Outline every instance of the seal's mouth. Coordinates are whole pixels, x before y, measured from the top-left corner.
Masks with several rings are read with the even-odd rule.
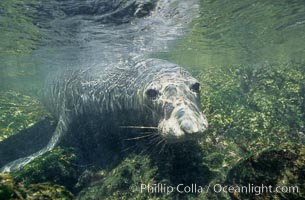
[[[170,144],[179,143],[181,143],[189,141],[194,141],[199,139],[202,135],[200,134],[191,134],[193,135],[186,134],[179,136],[178,137],[174,135],[167,134],[165,137],[166,138],[166,142]]]

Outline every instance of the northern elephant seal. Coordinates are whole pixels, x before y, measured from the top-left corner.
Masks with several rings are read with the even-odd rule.
[[[38,156],[54,148],[54,147],[71,127],[71,124],[77,119],[82,123],[80,119],[84,120],[94,117],[98,122],[103,123],[109,127],[148,128],[161,137],[168,143],[187,140],[201,135],[208,128],[207,120],[200,108],[200,86],[199,82],[184,69],[177,65],[160,59],[147,59],[126,67],[110,66],[106,68],[99,67],[87,69],[83,69],[65,72],[47,82],[45,93],[46,93],[46,103],[55,117],[58,119],[57,127],[48,145],[39,151],[27,157],[16,160],[8,164],[2,168],[2,172],[9,172],[25,165]]]

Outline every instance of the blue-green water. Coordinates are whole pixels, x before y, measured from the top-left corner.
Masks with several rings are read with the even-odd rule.
[[[178,43],[174,49],[169,53],[171,58],[186,66],[198,66],[199,69],[203,67],[214,67],[228,65],[256,65],[264,63],[284,63],[293,60],[303,60],[305,53],[304,45],[305,41],[305,1],[264,1],[260,0],[232,1],[207,1],[203,0],[201,4],[201,16],[193,22],[192,28],[193,32]]]
[[[302,60],[305,53],[304,45],[305,41],[305,5],[303,1],[256,1],[201,1],[199,17],[189,26],[192,32],[179,41],[170,49],[160,55],[175,61],[190,69],[195,68],[214,67],[226,65],[255,65],[263,63],[284,63],[293,60]],[[73,32],[65,33],[65,26],[57,30],[47,29],[53,26],[58,28],[56,23],[60,24],[60,19],[65,18],[65,13],[57,8],[58,1],[41,2],[36,0],[18,1],[2,0],[1,5],[0,19],[1,35],[0,41],[1,81],[1,87],[9,88],[18,84],[19,80],[23,83],[29,80],[28,85],[32,81],[39,79],[39,73],[46,59],[50,65],[68,65],[69,61],[62,63],[61,56],[67,56],[73,51],[76,57],[80,55],[78,47],[65,49],[58,53],[57,45],[69,45],[77,40],[79,42],[80,38],[73,38]],[[45,47],[44,53],[36,52]]]

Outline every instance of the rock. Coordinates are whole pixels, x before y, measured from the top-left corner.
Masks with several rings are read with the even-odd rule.
[[[257,153],[242,161],[230,170],[227,176],[226,184],[237,189],[243,186],[248,188],[248,193],[244,192],[235,191],[230,193],[231,198],[235,200],[244,199],[253,199],[257,200],[264,199],[305,199],[305,146],[300,144],[293,144],[285,143],[276,148],[270,148]],[[249,193],[249,189],[253,191]]]

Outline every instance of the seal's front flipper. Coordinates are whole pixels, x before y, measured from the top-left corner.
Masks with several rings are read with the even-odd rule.
[[[66,132],[67,128],[67,123],[63,120],[60,117],[60,120],[59,120],[56,128],[53,135],[45,147],[35,153],[31,154],[31,155],[26,157],[20,158],[11,162],[10,162],[4,166],[0,169],[0,173],[9,172],[16,170],[24,166],[33,160],[37,157],[43,154],[48,151],[52,150],[58,142],[62,136]],[[31,138],[26,138],[26,140],[31,140]],[[15,148],[19,148],[15,145],[13,147]]]
[[[47,145],[51,138],[53,134],[55,127],[51,125],[51,120],[47,118],[38,122],[31,127],[21,131],[18,133],[0,142],[0,168],[6,164],[17,159],[21,157],[26,157],[24,156],[30,155],[38,151]]]

